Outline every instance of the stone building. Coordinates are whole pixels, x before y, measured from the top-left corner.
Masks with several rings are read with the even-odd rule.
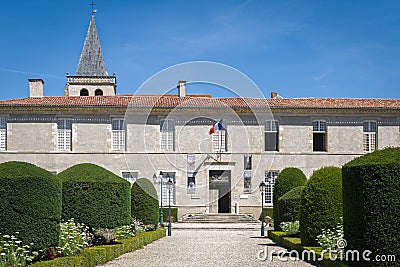
[[[315,170],[325,166],[340,166],[354,158],[377,149],[400,145],[400,99],[356,99],[312,98],[284,99],[273,93],[270,98],[214,98],[208,95],[187,95],[184,80],[178,83],[178,93],[174,95],[116,95],[116,75],[109,76],[106,70],[93,15],[76,72],[74,76],[67,74],[67,81],[63,96],[45,96],[43,79],[29,79],[30,97],[0,101],[0,162],[13,161],[27,161],[56,173],[76,164],[88,162],[102,166],[132,182],[139,177],[146,177],[153,181],[164,204],[178,207],[179,217],[187,213],[248,213],[259,216],[261,200],[258,184],[264,180],[267,184],[263,205],[271,206],[274,180],[282,169],[289,167],[299,167],[308,177]],[[165,183],[169,178],[175,183],[170,191],[166,188]],[[214,133],[210,134],[210,130],[215,124]]]

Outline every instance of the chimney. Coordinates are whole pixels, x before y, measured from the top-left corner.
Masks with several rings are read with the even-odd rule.
[[[179,81],[178,84],[177,89],[178,87],[178,94],[180,98],[186,97],[186,90],[185,85],[186,87],[186,81]]]
[[[39,98],[43,97],[43,93],[44,91],[43,87],[44,81],[41,79],[28,79],[29,83],[30,97],[33,98]]]
[[[277,97],[278,95],[278,93],[276,92],[271,92],[271,98],[273,99]]]

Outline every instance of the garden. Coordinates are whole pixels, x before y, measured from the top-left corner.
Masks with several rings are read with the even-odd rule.
[[[125,253],[142,247],[156,240],[165,236],[165,229],[158,227],[159,210],[157,194],[151,182],[145,178],[138,179],[134,186],[111,172],[99,166],[85,163],[73,166],[56,175],[27,162],[7,162],[0,165],[0,267],[19,266],[95,266],[113,259]]]
[[[357,158],[345,164],[342,168],[332,167],[325,167],[314,172],[312,176],[307,180],[301,170],[294,168],[287,168],[280,173],[276,180],[273,194],[274,214],[274,229],[268,232],[268,237],[289,249],[288,254],[292,256],[309,256],[304,259],[326,266],[399,266],[400,250],[400,148],[387,148]]]

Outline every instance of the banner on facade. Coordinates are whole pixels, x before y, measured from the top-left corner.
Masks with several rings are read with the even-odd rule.
[[[190,194],[194,194],[195,192],[195,154],[188,154],[187,157],[187,193]]]

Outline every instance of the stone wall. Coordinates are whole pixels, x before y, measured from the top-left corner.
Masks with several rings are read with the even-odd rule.
[[[151,115],[148,119],[145,114],[129,117],[127,128],[127,152],[112,151],[111,146],[111,118],[124,116],[120,114],[104,115],[94,115],[74,115],[72,130],[73,134],[72,151],[57,151],[57,132],[56,115],[43,115],[38,119],[31,116],[11,116],[7,125],[7,151],[0,151],[0,162],[15,160],[30,162],[53,172],[59,172],[76,164],[87,162],[99,165],[119,175],[124,171],[139,171],[139,177],[145,177],[153,181],[160,171],[176,173],[176,205],[179,209],[179,218],[186,213],[212,211],[210,204],[214,200],[209,189],[209,170],[231,170],[231,212],[235,212],[235,208],[239,207],[240,212],[258,215],[261,203],[261,198],[258,186],[265,176],[266,171],[271,170],[279,171],[288,167],[299,167],[309,178],[315,170],[325,166],[341,166],[355,157],[363,155],[362,148],[363,137],[362,116],[326,116],[328,125],[327,136],[328,152],[312,152],[313,129],[311,125],[313,118],[309,116],[291,117],[279,116],[279,152],[264,152],[264,125],[249,124],[244,126],[236,123],[228,124],[228,141],[227,152],[220,154],[212,153],[211,148],[212,137],[208,133],[211,123],[185,123],[185,116],[178,116],[175,132],[175,151],[161,151],[160,146],[160,136],[159,115]],[[399,125],[395,119],[381,116],[378,125],[378,148],[400,145]],[[187,153],[196,154],[196,189],[194,194],[188,193],[187,186]],[[243,178],[245,154],[252,154],[252,188],[250,192],[244,192],[244,182]],[[156,190],[160,191],[160,184],[155,184]]]

